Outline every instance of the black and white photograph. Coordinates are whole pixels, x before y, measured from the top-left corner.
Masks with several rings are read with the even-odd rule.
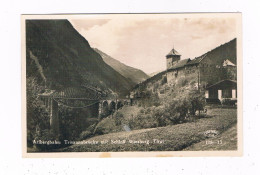
[[[23,111],[22,115],[23,127],[23,156],[28,157],[69,155],[65,153],[75,153],[68,156],[100,157],[163,156],[241,156],[242,150],[242,78],[241,13],[222,13],[170,14],[96,14],[74,15],[23,15],[21,20],[22,26],[22,77]]]

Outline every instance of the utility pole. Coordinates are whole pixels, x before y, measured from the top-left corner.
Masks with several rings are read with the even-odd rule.
[[[200,96],[200,68],[198,64],[198,90]],[[199,117],[200,115],[200,108],[199,110]]]
[[[200,93],[200,69],[198,64],[198,90]]]

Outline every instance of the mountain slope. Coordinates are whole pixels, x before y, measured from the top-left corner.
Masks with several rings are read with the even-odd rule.
[[[222,65],[224,60],[228,59],[230,61],[236,65],[237,63],[237,40],[236,38],[232,40],[217,47],[206,53],[206,57],[207,57],[212,60],[218,65]]]
[[[67,20],[26,20],[26,66],[27,70],[26,73],[27,77],[35,77],[39,83],[43,85],[45,81],[48,88],[53,89],[62,89],[62,88],[79,86],[85,84],[92,86],[96,86],[104,90],[111,90],[116,92],[119,94],[126,94],[133,85],[133,83],[112,68],[104,62],[100,55],[93,50],[86,39],[79,34]]]
[[[96,48],[94,48],[95,51],[100,54],[104,61],[105,62],[113,68],[122,75],[127,78],[134,82],[136,84],[149,78],[149,76],[142,71],[138,69],[128,66],[115,59],[108,55]]]
[[[161,70],[159,71],[153,72],[148,75],[151,77],[152,77],[157,74],[165,70]]]

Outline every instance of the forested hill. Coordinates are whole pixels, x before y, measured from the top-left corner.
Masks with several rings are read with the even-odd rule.
[[[206,57],[207,57],[212,60],[214,60],[215,63],[219,65],[223,64],[223,59],[225,60],[227,59],[231,61],[232,63],[237,64],[237,40],[236,38],[232,40],[215,48],[210,51],[206,53]]]
[[[125,94],[133,87],[134,83],[120,74],[104,62],[100,55],[93,50],[86,39],[79,34],[67,20],[26,20],[26,74],[27,78],[32,77],[36,79],[39,84],[43,85],[45,80],[48,88],[56,90],[68,87],[72,87],[79,86],[83,84],[87,84],[91,86],[96,86],[104,90],[109,89],[120,94]]]
[[[129,79],[135,83],[139,83],[149,78],[149,76],[143,72],[143,71],[126,65],[115,59],[103,52],[96,48],[94,50],[98,53],[100,54],[104,61],[118,72],[125,77]]]

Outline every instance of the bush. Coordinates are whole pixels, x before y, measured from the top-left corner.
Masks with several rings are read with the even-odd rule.
[[[113,130],[119,131],[117,130],[118,128],[115,124],[115,119],[113,118],[104,118],[104,119],[100,121],[97,125],[95,125],[92,133],[94,134],[92,135],[98,135],[105,134],[115,131]]]
[[[159,86],[159,84],[157,83],[155,83],[153,88],[153,92],[156,92],[158,90]]]
[[[160,107],[153,108],[152,113],[152,115],[156,121],[157,128],[158,127],[165,126],[171,124],[171,121],[168,119],[167,114],[167,109],[164,107],[160,106]]]
[[[167,77],[165,75],[161,81],[161,85],[163,85],[167,83]]]
[[[152,91],[146,90],[148,91],[143,91],[142,94],[142,98],[140,99],[140,103],[141,105],[140,106],[144,107],[159,106],[160,104],[160,100],[157,92],[155,93],[150,92]]]
[[[184,121],[188,114],[189,108],[189,100],[188,102],[187,98],[175,98],[167,105],[166,106],[166,111],[168,111],[164,114],[164,118],[165,117],[173,123],[171,124],[175,124],[180,123]]]
[[[95,130],[94,134],[99,135],[106,134],[105,130],[107,129],[100,125],[97,125]]]
[[[133,119],[128,120],[128,127],[129,125],[131,129],[137,129],[152,128],[157,127],[157,123],[155,119],[153,118],[151,114],[139,114]]]
[[[236,104],[237,100],[227,99],[225,98],[221,100],[221,104],[224,105],[234,106]]]
[[[123,115],[122,113],[118,111],[118,112],[115,113],[115,125],[118,126],[122,124],[122,120],[124,116]]]
[[[161,89],[160,92],[160,94],[164,94],[164,89]]]
[[[88,130],[84,131],[80,134],[80,140],[83,140],[88,138],[92,136],[92,132]]]
[[[190,106],[189,110],[191,115],[195,115],[196,111],[199,111],[204,109],[205,103],[205,98],[203,94],[204,93],[202,93],[198,91],[191,91],[189,94],[189,98]]]
[[[47,145],[46,143],[44,144],[35,144],[36,148],[40,150],[41,151],[46,151],[59,148],[64,146],[65,145],[57,144],[49,144],[48,142],[54,142],[56,140],[57,136],[52,134],[51,130],[47,129],[43,130],[42,130],[35,135],[37,136],[33,139],[36,141],[42,141],[46,142],[47,141]]]
[[[139,112],[139,113],[144,114],[144,109],[142,107]]]
[[[39,85],[36,80],[31,78],[27,78],[26,82],[27,88],[27,119],[26,117],[27,123],[27,140],[28,146],[33,146],[32,142],[35,138],[41,136],[38,134],[42,132],[46,129],[50,129],[49,117],[49,113],[42,101],[39,99],[38,94],[42,92],[44,88],[44,87]],[[36,132],[38,129],[38,133]]]
[[[172,123],[173,124],[184,122],[191,115],[195,116],[196,111],[205,109],[204,108],[205,104],[204,94],[198,91],[199,90],[192,89],[189,87],[182,87],[168,95],[166,99],[164,104],[166,113],[165,111],[164,117],[168,118]]]

